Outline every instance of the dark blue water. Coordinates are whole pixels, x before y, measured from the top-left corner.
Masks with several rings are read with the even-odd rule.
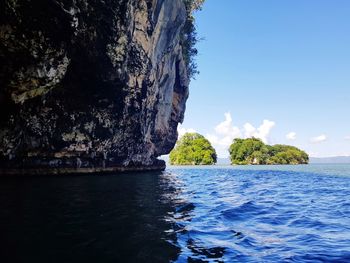
[[[163,173],[128,174],[108,176],[1,178],[0,185],[0,262],[350,262],[350,166],[306,166],[302,168],[203,168],[172,168]]]

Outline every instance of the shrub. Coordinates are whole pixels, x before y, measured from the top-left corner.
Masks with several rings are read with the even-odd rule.
[[[196,29],[195,23],[195,19],[193,13],[198,10],[201,10],[204,0],[183,0],[185,4],[187,12],[187,18],[184,26],[182,30],[181,38],[181,42],[183,55],[189,76],[192,78],[199,73],[197,69],[197,65],[195,59],[198,53],[198,51],[195,46],[199,40]]]
[[[231,164],[239,165],[252,164],[266,164],[270,165],[277,164],[307,164],[309,161],[309,156],[303,151],[295,147],[287,145],[276,145],[272,146],[264,144],[260,139],[252,138],[247,139],[235,139],[229,149]]]
[[[203,136],[197,133],[186,133],[177,143],[174,150],[171,151],[170,156],[170,163],[173,165],[211,165],[216,163],[217,159],[216,151],[215,150],[207,139]]]

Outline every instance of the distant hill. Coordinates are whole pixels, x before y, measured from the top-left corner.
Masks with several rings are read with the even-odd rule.
[[[310,160],[310,164],[325,163],[330,163],[334,164],[339,163],[350,163],[350,156],[338,156],[336,157],[318,158],[311,157]]]
[[[350,156],[340,156],[336,157],[318,158],[310,157],[310,164],[320,164],[325,163],[325,164],[329,163],[330,164],[334,164],[338,163],[341,164],[346,163],[350,163]],[[217,165],[230,165],[230,159],[228,158],[218,158],[217,163]]]
[[[346,163],[350,163],[350,156],[341,156],[337,157],[333,157],[321,158],[310,157],[310,164],[323,164],[321,163],[328,164],[335,164],[340,163],[338,164]],[[217,165],[223,166],[228,165],[230,165],[230,159],[228,158],[218,158],[217,161]],[[162,156],[161,159],[165,160],[168,164],[169,160],[169,158],[167,154],[166,156]]]
[[[323,163],[328,164],[326,163],[334,164],[338,163],[341,164],[346,163],[350,163],[350,156],[338,156],[340,157],[336,157],[318,158],[310,157],[310,164],[321,164]],[[218,158],[217,161],[217,165],[230,165],[230,159],[228,158]]]

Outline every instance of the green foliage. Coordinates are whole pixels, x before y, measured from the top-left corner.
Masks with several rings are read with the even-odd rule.
[[[190,14],[194,11],[201,10],[203,3],[204,5],[205,0],[183,0],[185,4],[187,10]]]
[[[229,149],[231,161],[232,164],[239,165],[256,164],[254,165],[263,164],[267,164],[271,165],[280,164],[307,164],[309,161],[309,156],[303,151],[295,147],[286,145],[276,145],[272,146],[264,144],[260,139],[252,138],[247,139],[235,139],[233,143]]]
[[[194,77],[198,73],[197,66],[195,59],[199,51],[194,47],[199,40],[197,34],[195,23],[195,20],[193,16],[193,12],[200,10],[205,0],[183,0],[185,4],[187,12],[187,18],[184,26],[182,30],[181,39],[181,43],[183,52],[183,56],[185,61],[188,73],[190,77]]]
[[[211,165],[216,163],[217,159],[216,151],[211,145],[209,141],[203,136],[197,133],[186,133],[177,143],[175,148],[170,154],[170,163],[173,165]]]

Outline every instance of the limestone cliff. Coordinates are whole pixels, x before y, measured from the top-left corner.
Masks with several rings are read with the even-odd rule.
[[[5,0],[0,2],[0,169],[3,173],[24,168],[24,171],[35,171],[39,173],[82,171],[111,171],[116,167],[142,169],[164,168],[164,164],[156,159],[160,155],[167,154],[173,147],[177,138],[177,126],[183,119],[188,90],[189,79],[183,55],[181,36],[187,13],[183,0],[24,0]]]

